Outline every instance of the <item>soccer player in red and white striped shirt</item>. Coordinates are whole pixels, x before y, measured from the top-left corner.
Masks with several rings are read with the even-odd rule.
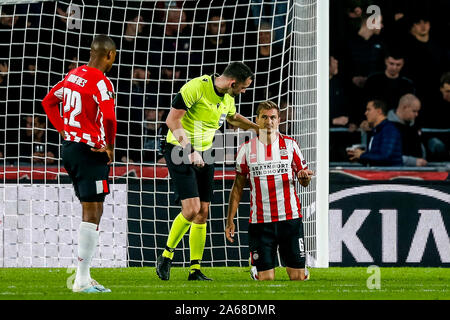
[[[114,41],[106,35],[100,35],[95,37],[91,45],[90,58],[89,63],[70,71],[64,79],[54,86],[42,101],[44,109],[52,124],[64,139],[62,151],[62,157],[65,168],[72,180],[76,195],[82,204],[82,221],[79,228],[78,239],[78,266],[72,290],[76,292],[111,292],[105,288],[90,277],[90,264],[98,243],[99,237],[98,227],[103,211],[103,204],[105,197],[109,192],[108,178],[109,174],[109,164],[113,161],[114,143],[117,127],[115,112],[115,98],[113,85],[104,73],[110,70],[115,60],[116,48]],[[61,101],[63,105],[63,117],[60,116],[60,105]]]
[[[304,280],[308,278],[306,273],[301,206],[294,182],[296,176],[302,186],[307,187],[314,173],[309,169],[296,141],[288,136],[279,133],[279,109],[277,105],[269,100],[258,105],[256,122],[260,128],[258,136],[241,145],[236,160],[236,176],[230,195],[225,233],[228,240],[233,243],[235,227],[233,220],[236,214],[245,184],[249,180],[251,193],[250,206],[249,243],[252,265],[256,266],[258,280],[273,280],[275,276],[275,270],[278,247],[282,259],[286,265],[287,272],[291,280]]]

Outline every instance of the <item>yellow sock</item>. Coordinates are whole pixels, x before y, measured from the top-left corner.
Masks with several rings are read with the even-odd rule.
[[[193,270],[200,270],[200,260],[191,260],[190,263],[189,272],[191,273],[195,271]]]
[[[190,256],[191,264],[190,269],[200,269],[200,262],[199,262],[202,258],[205,245],[206,237],[206,229],[207,225],[206,223],[202,224],[198,224],[192,223],[189,238],[190,252]]]
[[[166,246],[167,247],[164,251],[162,255],[168,258],[173,259],[174,252],[173,252],[176,247],[180,241],[191,225],[192,223],[185,218],[181,212],[174,220],[171,227],[168,238]]]

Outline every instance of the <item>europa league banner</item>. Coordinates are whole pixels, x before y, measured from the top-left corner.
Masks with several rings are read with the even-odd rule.
[[[366,266],[370,265],[391,266],[450,267],[450,183],[447,173],[418,173],[387,172],[376,175],[372,172],[351,172],[335,171],[330,173],[329,218],[329,257],[331,266]]]

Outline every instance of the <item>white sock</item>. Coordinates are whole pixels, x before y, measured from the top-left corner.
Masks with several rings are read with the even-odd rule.
[[[98,225],[93,223],[85,222],[81,222],[79,227],[78,236],[78,264],[75,281],[79,286],[83,286],[88,284],[90,280],[90,264],[93,256],[97,247],[99,236],[99,231],[97,231]]]

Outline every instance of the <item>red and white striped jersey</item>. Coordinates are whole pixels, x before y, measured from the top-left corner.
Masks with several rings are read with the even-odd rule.
[[[250,223],[264,223],[288,220],[294,219],[302,217],[301,212],[301,204],[294,184],[296,173],[300,170],[308,168],[306,161],[303,156],[297,143],[294,139],[278,133],[278,138],[271,144],[265,145],[256,137],[242,145],[238,152],[236,160],[236,173],[249,177],[251,194],[250,197]]]
[[[55,85],[42,101],[43,107],[55,129],[59,131],[64,130],[67,141],[81,142],[96,148],[101,148],[108,144],[114,144],[114,141],[117,129],[117,125],[114,108],[115,106],[115,97],[113,83],[98,69],[84,65],[70,71],[62,81]],[[62,100],[63,104],[63,118],[61,118],[59,105]]]

